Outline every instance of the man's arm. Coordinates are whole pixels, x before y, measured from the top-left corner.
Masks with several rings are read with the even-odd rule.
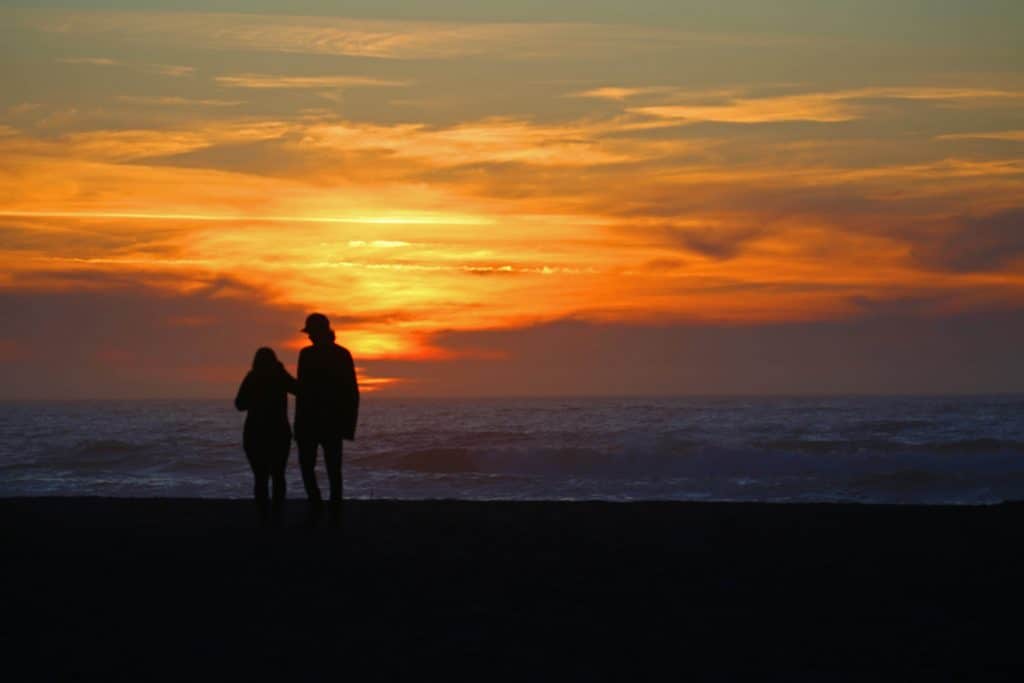
[[[346,361],[344,371],[345,372],[343,389],[346,393],[345,397],[347,406],[349,409],[349,418],[350,422],[347,426],[347,439],[354,439],[358,418],[360,397],[357,378],[353,359],[350,352],[346,350],[345,357]]]
[[[355,370],[354,361],[350,353],[347,353],[347,360],[346,368],[347,374],[347,384],[350,390],[353,404],[358,406],[359,400],[359,391],[357,378]]]

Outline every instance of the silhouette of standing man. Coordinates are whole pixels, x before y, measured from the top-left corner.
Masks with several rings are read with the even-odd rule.
[[[318,446],[322,448],[330,486],[330,502],[339,512],[342,499],[342,474],[341,467],[343,439],[354,440],[359,404],[359,391],[352,357],[349,351],[335,342],[336,337],[326,316],[317,312],[308,316],[303,329],[313,344],[302,349],[299,354],[294,429],[303,481],[308,499],[313,509],[320,509],[321,493],[316,479],[315,466]]]

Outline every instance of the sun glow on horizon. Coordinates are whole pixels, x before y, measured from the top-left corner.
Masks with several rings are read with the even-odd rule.
[[[364,19],[182,11],[154,15],[136,11],[2,10],[4,38],[31,78],[14,79],[0,103],[0,289],[15,296],[81,292],[142,293],[161,305],[190,296],[257,304],[274,321],[280,311],[321,310],[337,321],[356,358],[392,366],[372,383],[382,390],[402,385],[407,363],[503,357],[506,350],[455,345],[451,335],[501,334],[567,320],[606,325],[744,325],[849,320],[878,313],[921,317],[1024,308],[1024,62],[992,51],[1013,41],[997,21],[983,41],[941,21],[900,41],[877,34],[853,2],[820,11],[844,16],[844,57],[836,56],[808,17],[756,34],[693,17],[652,25],[640,3],[634,20],[573,21],[559,23],[549,10],[535,9],[535,20],[506,24],[471,19],[436,21],[390,15]],[[293,351],[305,342],[283,327],[271,341]],[[961,36],[958,69],[949,69],[948,36]],[[849,66],[885,56],[892,72]],[[168,325],[190,316],[176,310]]]

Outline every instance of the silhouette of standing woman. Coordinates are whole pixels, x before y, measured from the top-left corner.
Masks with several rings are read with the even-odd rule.
[[[321,506],[321,493],[314,473],[318,446],[322,448],[329,481],[332,513],[339,513],[342,496],[342,440],[354,440],[359,404],[359,391],[352,357],[348,350],[334,342],[336,338],[327,317],[319,313],[308,315],[304,330],[313,344],[300,350],[298,365],[298,387],[295,416],[295,434],[305,489],[313,511]]]
[[[273,504],[278,509],[285,498],[285,467],[290,452],[291,434],[287,412],[287,393],[296,393],[298,383],[287,371],[270,348],[264,347],[257,350],[254,359],[252,369],[243,380],[235,400],[237,410],[247,411],[243,435],[243,446],[254,476],[254,497],[260,508],[261,514],[265,514],[268,500],[268,479],[273,479]]]

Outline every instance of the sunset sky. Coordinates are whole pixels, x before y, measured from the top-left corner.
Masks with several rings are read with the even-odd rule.
[[[1024,390],[1024,4],[1017,0],[736,0],[332,2],[148,1],[0,4],[0,398],[231,396],[258,345],[272,345],[293,371],[306,312],[325,311],[356,359],[363,386],[395,395],[975,392]]]

